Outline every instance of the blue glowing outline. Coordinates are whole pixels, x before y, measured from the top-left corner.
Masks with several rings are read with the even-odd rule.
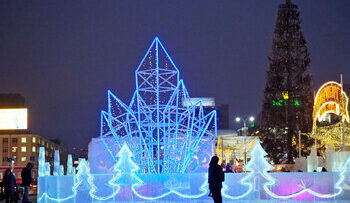
[[[131,186],[132,190],[135,195],[142,199],[149,200],[155,200],[163,198],[171,194],[175,194],[179,196],[180,197],[187,199],[196,199],[208,194],[208,189],[207,191],[208,184],[207,180],[201,185],[200,189],[202,192],[202,193],[195,195],[188,195],[180,193],[175,190],[171,190],[161,195],[154,197],[149,197],[142,195],[137,192],[135,188],[143,186],[145,184],[140,178],[136,176],[135,178],[141,183],[136,183]],[[209,175],[205,174],[205,178]]]
[[[85,159],[81,159],[78,166],[78,172],[74,178],[74,184],[72,188],[72,190],[73,194],[64,198],[54,198],[48,195],[46,192],[37,199],[39,203],[43,198],[48,199],[52,201],[62,202],[70,199],[75,198],[78,192],[77,187],[81,184],[83,180],[82,181],[79,177],[84,174],[85,175],[88,175],[88,182],[91,187],[90,191],[89,192],[91,198],[93,199],[100,200],[100,201],[107,200],[112,198],[117,194],[119,193],[120,189],[119,185],[117,185],[112,182],[115,179],[113,178],[108,182],[113,188],[113,192],[112,194],[107,196],[102,196],[104,197],[93,195],[98,191],[93,183],[93,175],[90,174],[89,171],[90,170],[86,160]],[[113,187],[117,187],[116,191],[114,190],[115,188]],[[85,170],[82,170],[82,168],[85,168]],[[75,181],[77,178],[78,182]]]
[[[240,180],[240,184],[248,186],[249,188],[246,192],[241,195],[235,196],[230,195],[226,193],[229,187],[223,181],[222,196],[228,199],[237,200],[237,199],[241,199],[245,197],[251,193],[253,189],[253,184],[250,182],[244,182],[248,179],[254,176],[254,175],[251,171],[251,173]]]
[[[196,105],[191,104],[186,88],[183,81],[179,79],[179,71],[158,37],[155,37],[147,51],[143,57],[135,72],[136,89],[128,106],[119,99],[108,89],[108,112],[101,111],[101,124],[100,135],[102,142],[105,146],[115,162],[117,162],[115,155],[116,145],[120,149],[122,142],[126,141],[135,156],[135,160],[142,172],[153,173],[176,173],[195,172],[201,164],[203,159],[198,149],[207,148],[206,145],[210,145],[217,135],[216,111],[215,110],[205,115],[203,113],[203,107],[200,101],[198,116],[197,114]],[[112,113],[112,108],[119,108],[122,115],[116,115]],[[115,144],[111,144],[111,140],[107,141],[107,137],[114,137]],[[205,136],[211,137],[205,142],[200,143]],[[171,144],[175,144],[175,150],[170,151]],[[196,162],[192,162],[194,155],[198,155]],[[180,122],[187,122],[187,127],[184,127]],[[134,137],[138,137],[139,141],[133,143]],[[180,161],[176,157],[181,157]],[[138,128],[138,132],[134,131]]]
[[[112,194],[107,196],[102,196],[104,197],[94,195],[97,191],[96,187],[93,182],[93,176],[90,172],[90,168],[88,165],[86,160],[85,159],[81,159],[77,168],[78,170],[78,172],[74,178],[78,180],[78,182],[74,184],[73,188],[72,189],[73,192],[77,193],[77,189],[80,184],[84,181],[79,178],[83,174],[88,176],[88,182],[91,187],[90,191],[89,192],[91,198],[99,200],[106,200],[112,198],[118,193],[119,193],[119,186],[117,186],[117,191],[115,192],[113,186],[113,192]],[[82,170],[82,168],[85,168],[85,170]],[[112,178],[110,181],[113,180]]]

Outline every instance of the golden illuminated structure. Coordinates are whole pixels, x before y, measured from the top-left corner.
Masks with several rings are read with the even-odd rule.
[[[326,143],[330,143],[336,148],[342,145],[345,149],[345,145],[350,145],[350,137],[349,110],[349,98],[343,90],[343,84],[331,81],[322,85],[315,96],[313,114],[313,130],[311,136]],[[334,122],[330,122],[332,114],[336,115],[341,120],[337,120],[335,124]],[[321,123],[327,122],[331,125],[321,125]]]
[[[242,164],[243,163],[244,157],[244,136],[238,136],[236,132],[232,130],[218,130],[218,136],[216,140],[216,154],[219,158],[219,163],[221,163],[223,159],[225,163],[235,163],[237,166],[237,160],[241,160]],[[255,143],[258,138],[258,136],[252,136],[250,135],[246,137],[246,139],[247,151],[250,152],[253,148]],[[248,157],[249,159],[249,155],[248,153]]]

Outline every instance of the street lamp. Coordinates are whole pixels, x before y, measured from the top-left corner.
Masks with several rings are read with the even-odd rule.
[[[246,124],[248,120],[251,122],[252,122],[256,119],[252,116],[251,115],[248,119],[248,117],[244,119],[239,118],[241,117],[236,117],[236,122],[240,122],[242,120],[244,125],[243,129],[242,127],[244,138],[244,164],[246,164],[247,160],[247,151],[246,140],[247,132],[248,128],[247,128]]]

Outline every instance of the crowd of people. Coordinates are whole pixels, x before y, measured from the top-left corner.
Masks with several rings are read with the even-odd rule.
[[[3,181],[1,183],[1,200],[5,200],[8,203],[12,202],[16,203],[21,199],[19,190],[19,186],[20,186],[17,182],[15,177],[11,169],[6,169],[5,173],[3,177]],[[29,187],[32,182],[32,176],[31,171],[34,165],[32,163],[28,163],[21,173],[22,182],[21,184],[24,188],[22,203],[30,203],[29,198],[28,200],[29,191]]]
[[[232,164],[230,163],[224,164],[226,163],[223,163],[220,165],[223,171],[223,172],[228,173],[239,173],[244,172],[243,167],[243,165],[239,164],[236,166],[233,162]]]

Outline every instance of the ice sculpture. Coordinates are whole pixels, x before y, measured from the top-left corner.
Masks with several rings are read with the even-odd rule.
[[[45,149],[44,147],[40,147],[39,152],[38,167],[38,175],[40,176],[44,176],[46,174],[45,171],[46,170],[45,165]]]
[[[67,163],[67,170],[66,174],[68,175],[72,175],[73,174],[72,167],[73,167],[72,156],[71,154],[68,154]]]
[[[162,201],[181,202],[193,200],[200,202],[210,201],[208,195],[207,174],[203,173],[167,174],[137,173],[139,167],[132,159],[132,153],[125,142],[117,155],[118,161],[113,168],[114,174],[91,174],[88,162],[84,159],[80,159],[78,167],[78,174],[63,176],[63,167],[61,164],[59,176],[50,176],[50,164],[45,162],[46,174],[39,176],[38,182],[39,184],[38,202],[114,202],[123,201],[127,202]],[[225,174],[224,188],[222,192],[224,201],[228,202],[240,199],[243,200],[266,200],[285,199],[322,201],[349,200],[350,198],[348,190],[349,186],[350,157],[347,158],[340,172],[334,173],[329,172],[313,173],[267,173],[273,168],[267,161],[265,157],[266,153],[261,147],[258,140],[255,146],[250,154],[252,158],[248,163],[245,168],[250,173],[231,173]]]
[[[59,175],[60,165],[60,161],[59,150],[55,150],[54,157],[54,163],[53,174],[54,176],[58,176]]]
[[[312,172],[316,170],[317,170],[318,164],[318,162],[317,149],[315,145],[311,148],[311,152],[310,154],[307,158],[307,170],[308,172]]]
[[[76,167],[73,166],[72,169],[71,173],[73,174],[71,175],[75,175],[76,173]]]
[[[136,89],[129,105],[125,104],[115,96],[112,92],[108,91],[108,111],[101,111],[101,139],[109,151],[115,162],[117,162],[117,153],[121,148],[125,141],[135,156],[134,160],[140,168],[140,172],[149,173],[174,173],[195,172],[200,165],[202,164],[207,152],[211,146],[217,135],[216,118],[216,110],[205,115],[201,101],[192,104],[183,81],[179,79],[179,71],[166,51],[159,39],[156,37],[142,60],[135,73],[136,85]],[[109,137],[114,137],[113,141],[110,141]]]

